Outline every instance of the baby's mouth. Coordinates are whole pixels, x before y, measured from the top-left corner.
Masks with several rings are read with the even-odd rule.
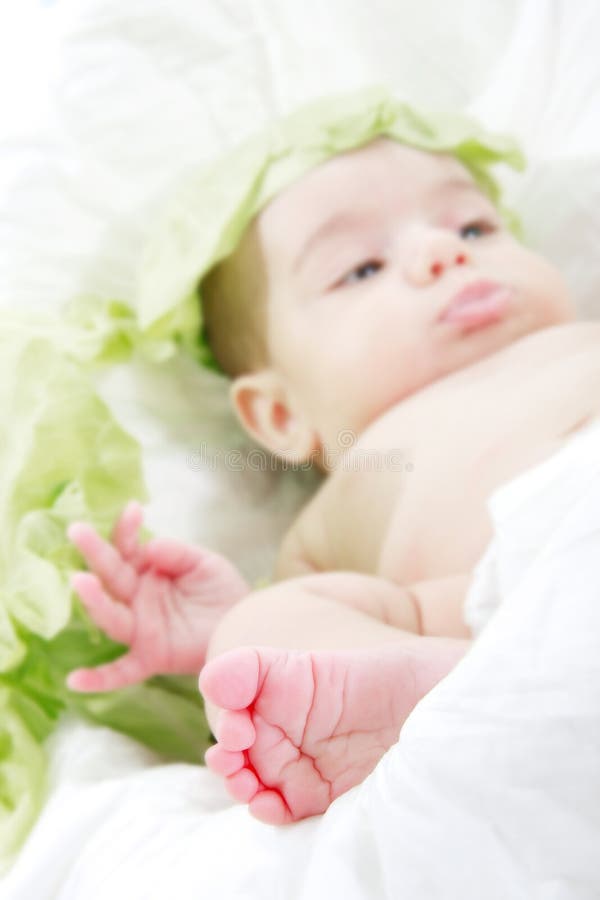
[[[463,332],[471,331],[488,325],[501,320],[509,310],[513,290],[509,287],[495,282],[484,280],[479,280],[468,285],[451,298],[449,302],[438,316],[437,321],[444,323],[451,323],[460,325]]]

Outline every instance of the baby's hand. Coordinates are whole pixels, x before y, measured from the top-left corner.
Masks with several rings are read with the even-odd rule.
[[[82,554],[91,572],[77,572],[72,578],[72,584],[93,620],[115,641],[129,645],[129,652],[112,662],[93,669],[78,669],[70,673],[66,682],[72,690],[88,692],[108,691],[142,681],[155,674],[172,673],[197,673],[204,664],[208,641],[217,622],[226,610],[249,592],[249,587],[233,565],[220,554],[173,540],[155,539],[140,545],[139,535],[143,514],[139,504],[132,500],[125,508],[113,530],[112,543],[106,542],[89,524],[73,523],[68,530],[68,536]]]

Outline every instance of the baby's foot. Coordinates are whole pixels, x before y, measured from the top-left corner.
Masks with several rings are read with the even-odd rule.
[[[363,780],[370,773],[388,748],[397,741],[401,726],[416,704],[453,666],[464,653],[463,642],[424,638],[409,638],[406,646],[387,646],[369,650],[301,652],[266,648],[242,648],[223,654],[206,665],[200,675],[200,686],[205,698],[222,709],[217,728],[218,744],[207,751],[206,764],[224,779],[233,798],[248,803],[251,814],[269,824],[282,824],[324,812],[335,798]]]

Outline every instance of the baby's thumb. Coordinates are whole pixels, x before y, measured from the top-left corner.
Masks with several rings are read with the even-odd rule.
[[[112,662],[95,668],[84,668],[73,670],[66,679],[66,684],[70,690],[83,693],[94,693],[111,691],[144,681],[151,674],[144,669],[140,660],[128,653]]]

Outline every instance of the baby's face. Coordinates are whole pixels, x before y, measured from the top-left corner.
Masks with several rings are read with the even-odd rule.
[[[524,247],[506,230],[492,203],[476,186],[467,170],[452,157],[425,153],[382,138],[364,148],[337,157],[316,168],[273,200],[255,221],[253,231],[261,250],[268,301],[268,338],[272,367],[286,382],[310,423],[326,446],[335,448],[340,432],[350,430],[357,434],[394,404],[443,376],[477,361],[532,331],[574,318],[562,276],[547,261]],[[485,295],[494,311],[469,319],[463,311],[458,321],[441,321],[440,316],[457,294],[469,286]]]

